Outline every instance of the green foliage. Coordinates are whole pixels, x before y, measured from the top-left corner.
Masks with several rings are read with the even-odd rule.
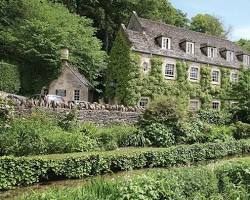
[[[67,131],[73,131],[76,127],[77,129],[78,121],[77,123],[78,115],[78,111],[74,109],[73,110],[69,110],[71,111],[64,114],[66,115],[63,115],[61,120],[59,122],[59,126],[63,129]]]
[[[250,40],[243,39],[239,39],[241,40],[237,41],[238,46],[239,45],[244,49],[249,52],[250,52]]]
[[[58,178],[81,178],[109,172],[114,172],[132,169],[150,167],[167,167],[186,164],[189,164],[196,161],[203,161],[211,159],[216,159],[231,155],[239,155],[250,151],[250,140],[241,140],[222,143],[194,144],[196,145],[185,145],[167,148],[155,149],[151,148],[147,149],[129,149],[125,151],[97,152],[59,155],[28,157],[0,157],[0,189],[5,190],[17,185],[29,185],[38,182],[43,178],[47,178],[48,180]]]
[[[238,98],[236,99],[240,102],[239,103],[233,110],[234,117],[236,121],[238,120],[250,124],[250,70],[248,69],[242,69],[240,72],[239,76],[239,80],[238,83],[233,86],[233,95]]]
[[[198,14],[192,18],[190,26],[190,29],[197,32],[200,32],[215,36],[220,36],[225,37],[227,33],[226,32],[224,29],[222,22],[217,17],[207,14]]]
[[[168,147],[174,144],[175,143],[175,139],[171,129],[159,123],[153,123],[150,125],[148,125],[144,127],[144,136],[151,142],[152,146],[159,147]]]
[[[29,116],[24,116],[23,118],[13,119],[11,123],[10,122],[10,127],[0,132],[0,149],[1,155],[15,155],[19,156],[24,155],[30,155],[58,153],[76,152],[89,151],[98,147],[95,140],[86,135],[80,130],[75,131],[71,133],[63,130],[57,124],[58,122],[53,118],[49,116],[45,113],[37,111],[33,113]]]
[[[0,28],[0,41],[2,49],[0,54],[0,58],[15,61],[21,69],[22,85],[22,92],[31,93],[40,92],[41,88],[49,84],[57,76],[61,69],[60,51],[63,46],[67,46],[70,50],[70,60],[74,66],[80,70],[91,82],[95,83],[94,80],[99,77],[102,70],[105,65],[104,60],[106,56],[104,52],[100,50],[102,45],[99,40],[94,37],[95,30],[92,26],[91,20],[85,18],[69,12],[66,8],[59,4],[52,4],[45,0],[36,0],[30,1],[28,0],[12,1],[3,0],[0,14],[4,16],[4,22]]]
[[[235,123],[235,127],[236,127],[234,134],[234,136],[236,139],[240,139],[249,138],[250,136],[250,124],[244,123],[239,121]]]
[[[132,13],[132,11],[136,11],[140,16],[155,20],[163,21],[167,23],[182,27],[187,25],[188,20],[183,12],[179,10],[175,9],[169,1],[161,0],[135,0],[115,1],[105,0],[99,1],[79,0],[75,1],[61,0],[50,0],[53,2],[62,2],[71,10],[82,16],[86,16],[93,19],[94,23],[98,30],[97,35],[102,41],[104,45],[105,50],[109,50],[116,35],[121,23],[127,23]]]
[[[132,199],[141,200],[165,199],[184,200],[237,200],[235,199],[245,200],[249,200],[249,173],[250,165],[249,158],[245,159],[242,159],[223,162],[219,165],[215,165],[214,167],[204,167],[200,166],[196,167],[185,167],[169,169],[158,169],[147,171],[138,172],[134,174],[129,173],[129,175],[115,180],[94,179],[83,186],[59,189],[55,188],[35,193],[32,191],[33,194],[28,193],[16,199],[25,200],[53,199],[52,198],[67,200],[76,199],[83,199],[105,200],[103,199],[118,200]]]
[[[6,91],[4,92],[14,93],[19,91],[20,87],[20,76],[18,67],[15,65],[9,64],[5,62],[1,61],[0,62],[0,91]]]
[[[209,109],[211,110],[199,110],[196,115],[196,117],[200,119],[202,121],[210,124],[223,125],[230,124],[232,118],[231,114],[225,111],[220,111]]]
[[[154,123],[154,122],[163,124],[168,125],[173,127],[186,116],[185,110],[178,99],[173,97],[160,96],[153,101],[152,101],[149,106],[144,112],[140,123],[143,125],[148,124]]]

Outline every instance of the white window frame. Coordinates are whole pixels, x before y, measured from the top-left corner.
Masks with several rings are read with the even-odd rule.
[[[170,50],[171,48],[171,38],[163,37],[162,38],[162,49],[168,50],[166,49]]]
[[[233,62],[234,60],[234,52],[232,51],[227,51],[226,56],[226,60],[229,62]]]
[[[239,74],[235,71],[231,71],[230,76],[230,81],[233,83],[237,83],[238,82]],[[233,77],[233,75],[236,75],[236,77]]]
[[[192,42],[186,42],[186,53],[189,54],[194,54],[195,46],[196,45]]]
[[[230,101],[230,106],[231,108],[235,107],[235,104],[239,104],[239,102],[237,101]]]
[[[189,102],[189,111],[194,112],[199,110],[201,106],[200,100],[196,99],[190,99]],[[192,106],[192,103],[194,103],[198,106],[194,107]]]
[[[150,63],[146,61],[145,60],[142,64],[142,70],[144,73],[148,73],[150,70]],[[147,66],[146,67],[146,65],[147,65]],[[145,69],[146,68],[148,69]]]
[[[221,74],[219,69],[212,69],[211,74],[211,78],[212,84],[220,85],[221,79]],[[218,72],[218,81],[214,81],[213,78],[213,74],[214,72]]]
[[[165,79],[169,79],[174,80],[176,77],[176,68],[175,64],[168,64],[168,63],[165,65],[164,72]],[[169,72],[169,74],[165,73],[168,71],[166,70],[168,66],[171,66],[172,68],[171,72],[172,71],[174,71],[170,74]]]
[[[220,111],[221,107],[221,101],[219,100],[213,100],[211,106],[212,109],[215,110],[216,110]],[[219,106],[216,108],[214,108],[214,104],[217,104]]]
[[[216,58],[217,56],[217,48],[215,47],[208,47],[208,58]]]
[[[56,89],[56,95],[63,97],[66,97],[67,94],[67,90],[63,89]],[[61,95],[62,94],[64,95]]]
[[[79,89],[75,89],[74,92],[74,101],[80,101],[80,90]]]
[[[243,55],[243,64],[246,66],[250,66],[250,56],[248,55]]]
[[[150,97],[141,97],[139,101],[138,102],[138,106],[145,108],[149,105],[150,101]]]
[[[199,81],[200,77],[200,72],[199,67],[194,66],[190,66],[189,71],[189,80],[192,81]],[[196,69],[197,71],[197,77],[191,77],[192,71],[192,69]]]

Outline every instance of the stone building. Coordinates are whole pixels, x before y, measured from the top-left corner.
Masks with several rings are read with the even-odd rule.
[[[201,70],[203,66],[208,66],[210,69],[211,87],[215,87],[220,88],[222,83],[222,68],[230,72],[229,76],[230,82],[237,82],[238,78],[239,70],[243,67],[249,68],[250,64],[250,55],[239,46],[231,41],[219,37],[211,36],[170,25],[138,17],[134,11],[127,26],[122,25],[121,31],[128,42],[130,46],[131,53],[139,55],[140,59],[139,65],[142,74],[150,73],[151,65],[150,59],[154,56],[160,57],[162,60],[162,77],[167,81],[171,82],[175,81],[178,77],[176,66],[178,61],[188,63],[189,67],[187,71],[188,77],[188,81],[196,84],[200,82],[201,76]],[[202,103],[199,97],[190,97],[189,102],[189,106],[191,110],[195,110],[199,109]],[[221,98],[211,95],[212,97],[210,104],[212,109],[220,109],[221,105]],[[138,104],[145,107],[151,99],[151,95],[143,96],[143,90],[139,99]],[[235,99],[226,99],[231,103],[236,103]]]
[[[78,70],[71,66],[71,65],[68,58],[68,49],[63,49],[62,52],[62,64],[63,66],[62,71],[58,78],[56,80],[52,81],[48,88],[48,94],[51,95],[55,95],[62,96],[66,102],[72,101],[76,102],[85,101],[92,101],[93,87],[89,81],[83,76],[85,75],[80,74]]]

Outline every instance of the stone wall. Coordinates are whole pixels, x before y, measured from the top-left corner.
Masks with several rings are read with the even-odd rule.
[[[82,122],[93,122],[98,124],[105,125],[113,123],[122,123],[133,124],[137,122],[138,122],[141,112],[127,112],[117,111],[99,110],[80,110],[79,115],[79,120]]]

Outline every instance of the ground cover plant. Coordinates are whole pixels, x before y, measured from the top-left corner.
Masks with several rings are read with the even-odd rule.
[[[219,162],[213,165],[193,167],[176,168],[165,170],[167,169],[158,169],[147,171],[148,172],[142,171],[141,174],[131,175],[114,179],[106,180],[98,178],[91,181],[83,186],[71,188],[52,188],[38,193],[23,195],[15,199],[24,200],[57,199],[67,200],[76,199],[96,199],[100,200],[104,199],[125,200],[131,199],[142,200],[157,200],[161,199],[190,200],[198,199],[201,200],[234,200],[238,199],[243,200],[247,200],[250,198],[249,193],[249,177],[250,161],[249,157],[242,159],[236,159],[228,161]]]

